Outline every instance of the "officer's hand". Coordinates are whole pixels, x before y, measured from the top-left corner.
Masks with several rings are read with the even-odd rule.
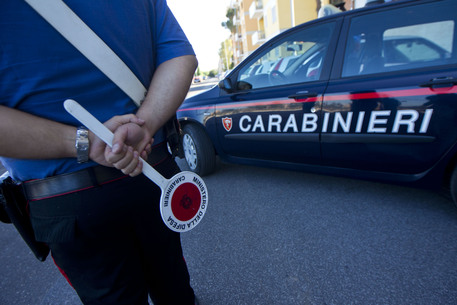
[[[122,170],[123,173],[132,176],[136,176],[142,172],[142,162],[138,161],[140,156],[146,159],[151,150],[151,146],[153,141],[151,133],[148,130],[143,124],[137,124],[134,122],[129,122],[119,126],[114,132],[113,144],[112,148],[107,147],[105,150],[105,157],[108,162],[113,164],[118,169]]]
[[[105,151],[108,146],[100,139],[91,132],[89,132],[90,149],[89,154],[89,158],[94,161],[100,164],[105,166],[114,167],[115,165],[107,160],[105,156]],[[125,124],[131,124],[135,125],[140,126],[144,125],[144,121],[138,118],[132,114],[127,114],[129,115],[116,116],[104,123],[107,128],[113,132],[121,126]]]
[[[144,124],[138,124],[131,122],[129,122],[117,128],[114,133],[113,144],[113,150],[116,150],[116,145],[126,145],[132,147],[136,151],[141,153],[141,157],[146,159],[148,154],[151,152],[151,146],[153,142],[153,139],[151,134]]]

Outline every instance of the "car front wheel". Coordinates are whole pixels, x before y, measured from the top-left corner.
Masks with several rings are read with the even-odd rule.
[[[186,162],[190,169],[192,171],[201,176],[207,175],[213,172],[216,166],[216,157],[214,148],[209,138],[203,129],[195,125],[190,124],[183,126],[183,146]]]

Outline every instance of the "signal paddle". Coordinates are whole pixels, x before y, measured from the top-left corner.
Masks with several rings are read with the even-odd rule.
[[[208,195],[206,186],[201,177],[194,173],[189,171],[184,171],[174,175],[171,179],[166,179],[144,160],[140,158],[143,163],[143,174],[160,187],[161,191],[160,210],[161,216],[166,226],[170,229],[176,232],[186,232],[194,228],[201,220],[206,212],[208,201]],[[112,147],[113,134],[110,130],[79,104],[73,100],[69,99],[64,102],[64,109],[84,125],[108,145]]]

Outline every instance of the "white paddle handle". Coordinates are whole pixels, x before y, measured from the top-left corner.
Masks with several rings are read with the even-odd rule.
[[[84,108],[80,104],[73,100],[69,99],[64,102],[64,107],[68,113],[69,113],[84,125],[109,146],[112,147],[113,138],[114,136],[112,132]],[[169,181],[166,179],[144,160],[141,157],[140,160],[143,164],[143,174],[146,176],[156,184],[163,190]]]

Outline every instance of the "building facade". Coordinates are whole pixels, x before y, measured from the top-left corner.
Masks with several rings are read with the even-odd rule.
[[[230,58],[221,59],[223,70],[237,65],[256,49],[266,41],[280,33],[290,28],[300,24],[317,18],[319,10],[324,6],[330,4],[335,5],[348,10],[364,6],[366,2],[371,0],[233,0],[230,6],[235,12],[233,23],[235,27],[229,39],[230,43],[224,42],[222,47],[232,46],[231,50],[225,50],[224,54],[233,54]]]

